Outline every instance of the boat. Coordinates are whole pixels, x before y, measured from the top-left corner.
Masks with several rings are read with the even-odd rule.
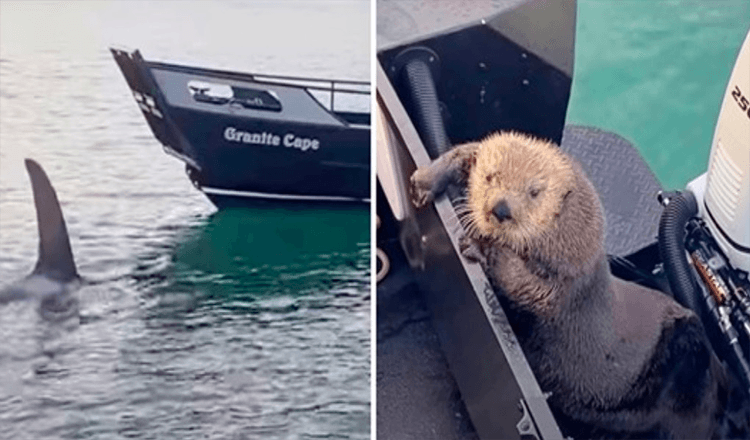
[[[459,194],[449,194],[418,210],[412,205],[409,190],[410,175],[455,144],[473,141],[500,130],[516,130],[554,141],[579,161],[600,195],[606,218],[606,247],[612,275],[668,293],[701,316],[715,352],[742,387],[750,379],[742,363],[742,349],[747,357],[749,339],[742,335],[742,311],[721,321],[734,323],[740,342],[731,348],[726,343],[732,340],[704,310],[682,301],[661,251],[663,234],[659,226],[670,205],[667,194],[632,143],[614,133],[594,127],[565,125],[573,73],[576,9],[576,0],[552,2],[525,1],[487,4],[447,1],[425,8],[416,2],[379,2],[376,103],[378,252],[379,262],[377,342],[377,431],[380,438],[478,438],[537,439],[586,438],[597,435],[555,413],[530,368],[505,309],[482,269],[461,255],[459,242],[463,229],[453,203]],[[742,270],[741,259],[716,260],[723,252],[703,236],[722,234],[693,224],[687,245],[705,252],[704,261],[728,261],[714,273],[704,264],[705,279],[722,286],[739,286],[734,293],[747,289],[747,273]],[[737,92],[728,87],[725,101],[728,114],[736,111]],[[694,303],[710,296],[711,285],[688,295]],[[684,261],[685,249],[678,236],[673,258]],[[735,152],[746,159],[748,145],[738,145]],[[737,218],[736,230],[748,227],[747,218]],[[726,176],[714,177],[720,183]]]
[[[184,162],[189,180],[219,208],[235,206],[303,206],[311,204],[336,206],[355,205],[369,206],[370,192],[370,82],[233,72],[145,60],[138,50],[109,48],[151,130],[166,152]]]

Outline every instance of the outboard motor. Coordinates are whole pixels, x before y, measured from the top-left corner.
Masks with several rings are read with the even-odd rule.
[[[744,383],[745,390],[750,392],[750,117],[750,31],[740,50],[726,90],[713,138],[708,171],[689,183],[686,190],[682,192],[660,194],[660,201],[666,206],[659,226],[659,248],[671,289],[676,299],[701,317],[716,352],[735,372]]]

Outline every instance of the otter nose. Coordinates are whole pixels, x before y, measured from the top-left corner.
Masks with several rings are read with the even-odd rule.
[[[492,211],[495,217],[501,222],[512,218],[510,209],[505,200],[502,200],[496,204]]]

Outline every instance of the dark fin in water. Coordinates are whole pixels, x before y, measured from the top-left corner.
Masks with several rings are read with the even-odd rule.
[[[38,163],[30,159],[26,159],[25,164],[32,184],[39,234],[39,257],[33,273],[46,276],[63,282],[72,280],[78,277],[72,253],[68,235],[61,209],[55,192],[46,174]]]

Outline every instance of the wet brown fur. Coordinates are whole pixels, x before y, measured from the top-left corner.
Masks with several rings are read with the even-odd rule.
[[[713,432],[719,382],[724,374],[707,345],[698,317],[664,294],[611,276],[604,247],[604,220],[598,194],[578,164],[554,144],[517,133],[502,133],[489,136],[480,142],[457,146],[412,176],[413,203],[419,207],[441,194],[450,183],[465,184],[468,195],[459,210],[467,231],[463,241],[464,255],[483,264],[486,273],[513,305],[534,318],[524,324],[532,328],[520,342],[543,390],[551,392],[550,403],[566,417],[610,432],[674,438],[706,438]],[[491,213],[494,206],[502,199],[510,209],[510,218],[500,221]]]

